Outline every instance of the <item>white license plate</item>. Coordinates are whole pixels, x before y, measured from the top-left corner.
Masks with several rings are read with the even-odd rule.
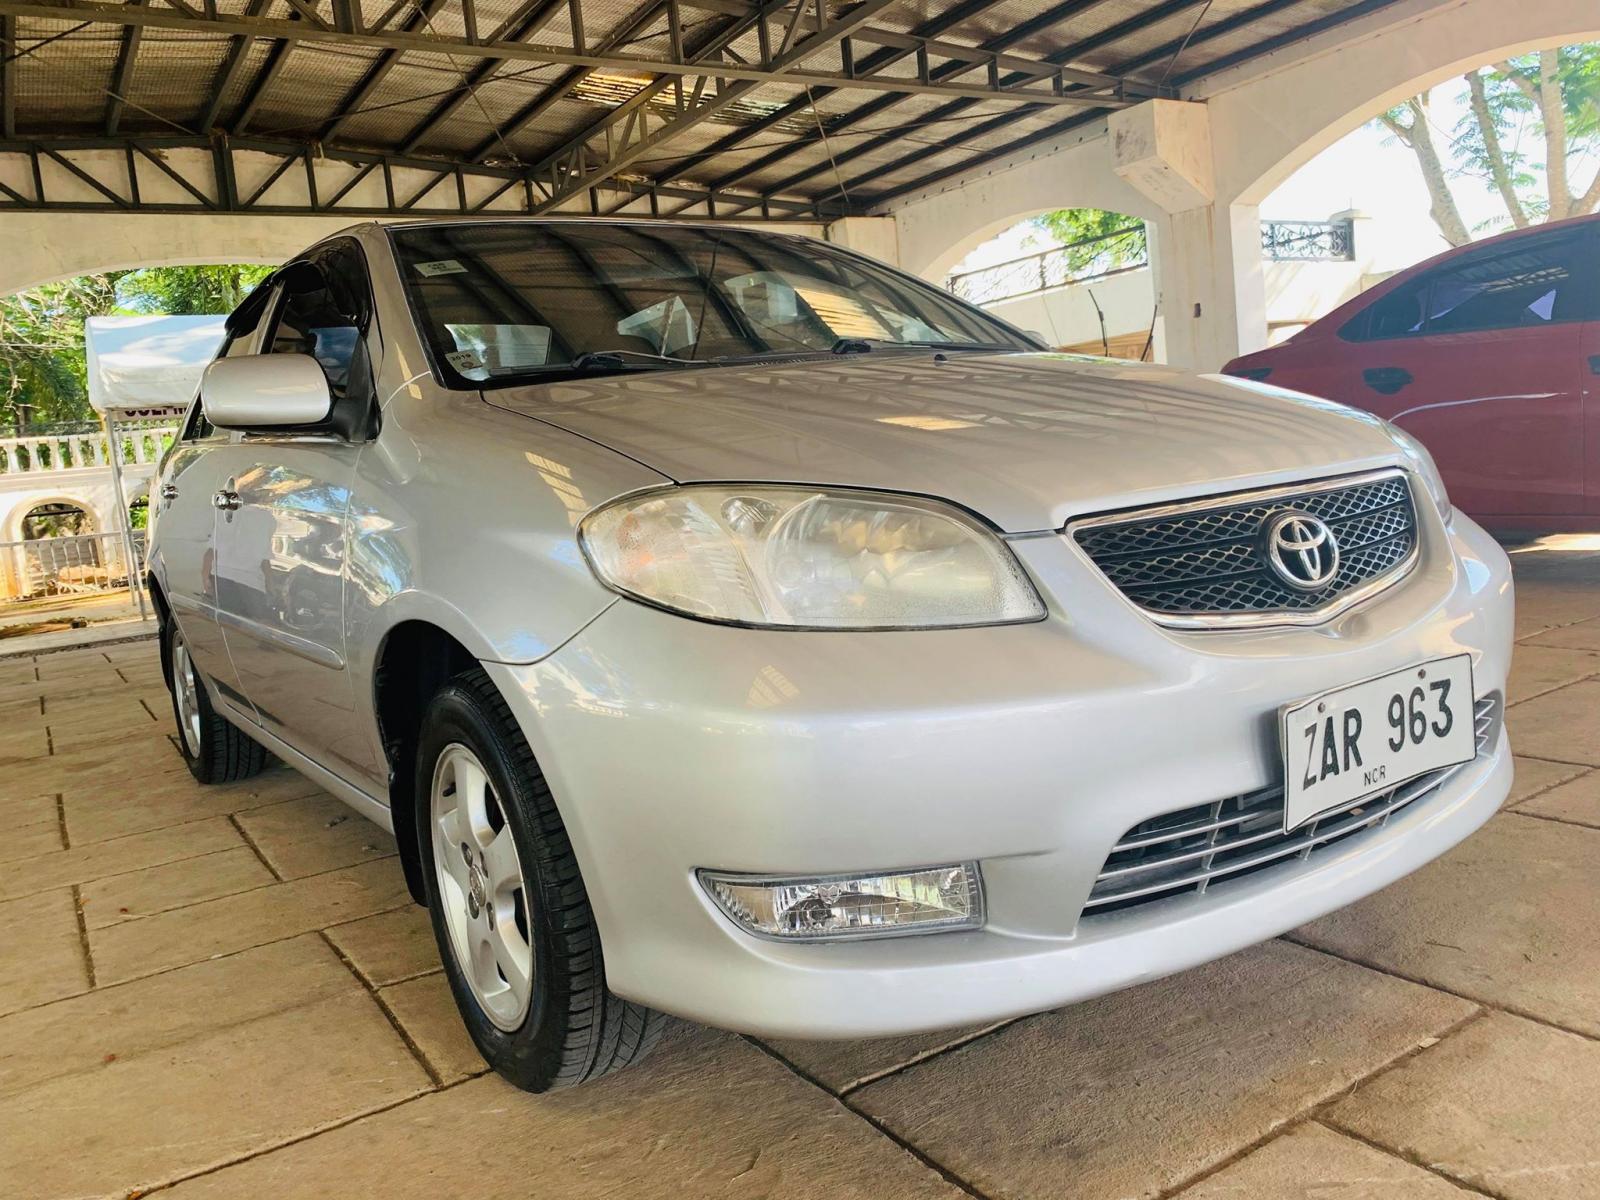
[[[1339,689],[1280,709],[1280,728],[1285,774],[1285,831],[1292,831],[1316,816],[1388,790],[1428,772],[1470,761],[1477,754],[1470,655],[1462,655],[1432,661]]]

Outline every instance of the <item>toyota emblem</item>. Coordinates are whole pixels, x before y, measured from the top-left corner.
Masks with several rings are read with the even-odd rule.
[[[1272,514],[1262,525],[1263,550],[1274,574],[1289,587],[1303,591],[1318,591],[1333,583],[1338,571],[1340,560],[1339,548],[1333,532],[1323,520],[1304,511],[1291,509]]]

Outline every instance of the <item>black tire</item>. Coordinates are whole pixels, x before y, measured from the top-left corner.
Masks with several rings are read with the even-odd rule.
[[[416,783],[418,844],[430,915],[446,974],[469,1034],[487,1063],[512,1084],[535,1093],[578,1085],[640,1061],[655,1044],[667,1020],[662,1014],[612,994],[606,986],[601,943],[575,855],[544,778],[504,699],[481,668],[456,675],[431,701],[423,721],[418,746]],[[518,909],[518,924],[533,952],[532,992],[519,1026],[505,1030],[488,1015],[460,965],[446,921],[440,875],[435,866],[432,794],[436,768],[447,749],[458,744],[470,750],[484,770],[516,849],[527,907]]]
[[[168,673],[168,684],[177,730],[177,744],[192,775],[202,784],[218,784],[242,780],[258,774],[271,762],[270,753],[213,709],[204,675],[192,662],[176,622],[169,619],[163,632]],[[186,715],[183,694],[185,671],[192,688],[193,714]]]

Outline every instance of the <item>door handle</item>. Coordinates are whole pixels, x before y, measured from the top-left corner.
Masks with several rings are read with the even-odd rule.
[[[1404,368],[1389,366],[1364,369],[1362,378],[1371,389],[1385,395],[1392,395],[1397,393],[1414,380],[1412,374]]]
[[[235,491],[224,489],[216,492],[212,498],[212,506],[219,510],[232,511],[237,510],[241,503],[239,494]]]
[[[179,491],[177,487],[174,483],[168,482],[161,485],[159,493],[161,499],[168,502],[175,500],[179,496]]]

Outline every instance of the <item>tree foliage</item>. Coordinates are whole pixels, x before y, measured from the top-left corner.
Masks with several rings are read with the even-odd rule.
[[[78,277],[41,286],[0,299],[0,427],[90,420],[94,416],[87,395],[83,323],[91,316],[126,314],[200,315],[230,312],[273,268],[261,266],[226,264],[182,267],[161,267]]]
[[[1600,116],[1600,43],[1588,43],[1535,52],[1489,65],[1467,74],[1468,110],[1440,147],[1442,132],[1431,122],[1431,96],[1426,92],[1410,98],[1377,120],[1416,156],[1430,198],[1430,214],[1450,245],[1465,245],[1477,233],[1588,214],[1600,208]],[[1506,215],[1479,229],[1468,229],[1451,186],[1461,179],[1478,179],[1498,196]],[[1573,178],[1582,165],[1584,178]]]
[[[1102,269],[1111,270],[1138,259],[1144,250],[1143,224],[1140,220],[1120,213],[1096,209],[1062,209],[1041,214],[1033,223],[1066,249],[1070,270],[1074,272],[1098,261]]]

